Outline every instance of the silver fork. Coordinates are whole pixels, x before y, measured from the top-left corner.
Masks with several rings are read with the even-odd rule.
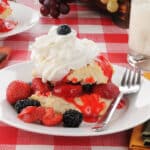
[[[136,71],[137,70],[132,71],[131,69],[126,69],[126,71],[125,71],[121,81],[121,84],[119,88],[120,89],[120,93],[110,109],[108,114],[103,122],[97,121],[94,127],[92,127],[92,130],[95,131],[99,132],[104,130],[107,129],[109,123],[118,105],[120,101],[123,96],[123,95],[128,94],[137,93],[139,91],[141,83],[141,72],[140,70]]]

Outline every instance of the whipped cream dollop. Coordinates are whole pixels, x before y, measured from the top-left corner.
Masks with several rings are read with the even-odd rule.
[[[71,69],[78,69],[92,62],[100,53],[100,51],[96,43],[90,40],[86,39],[81,39],[77,38],[77,34],[75,30],[71,29],[71,32],[65,35],[59,35],[57,32],[57,26],[52,26],[47,34],[36,38],[34,43],[30,46],[31,54],[31,61],[33,62],[34,66],[34,72],[35,76],[41,77],[43,81],[43,82],[50,81],[58,81],[68,74]]]

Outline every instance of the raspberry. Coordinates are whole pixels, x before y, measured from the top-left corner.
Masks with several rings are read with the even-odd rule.
[[[41,78],[34,78],[32,81],[31,87],[33,91],[34,92],[38,91],[42,94],[44,94],[50,91],[50,89],[48,83],[43,83]]]
[[[29,97],[31,93],[31,89],[30,85],[26,83],[23,81],[22,81],[17,80],[13,81],[9,84],[7,88],[6,95],[7,99],[10,104],[15,104],[16,102],[17,101],[23,99],[25,99]]]
[[[114,99],[118,96],[119,92],[119,88],[114,84],[110,82],[106,84],[102,84],[96,85],[93,87],[93,92],[100,95],[102,98],[110,99]]]

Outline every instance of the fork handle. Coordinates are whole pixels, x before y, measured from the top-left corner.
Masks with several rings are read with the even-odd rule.
[[[108,124],[110,121],[117,107],[123,96],[123,94],[121,91],[120,94],[118,96],[110,109],[108,114],[104,121],[102,123],[98,121],[100,120],[98,120],[96,124],[92,129],[93,131],[97,131],[98,132],[102,131],[106,129]]]

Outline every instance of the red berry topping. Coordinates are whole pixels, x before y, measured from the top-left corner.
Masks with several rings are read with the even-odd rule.
[[[35,106],[29,106],[25,108],[21,111],[22,112],[18,114],[18,118],[19,118],[25,122],[30,123],[32,123],[36,121],[37,119],[36,113],[35,112],[37,107]]]
[[[19,118],[25,122],[29,123],[33,123],[39,121],[41,121],[46,112],[45,108],[40,106],[41,107],[33,106],[29,106],[25,107],[18,115],[18,119]]]
[[[78,105],[76,102],[75,104],[80,110],[83,114],[83,117],[85,121],[90,122],[95,122],[98,118],[99,114],[105,107],[105,102],[101,101],[100,100],[100,96],[96,94],[84,94],[86,95],[82,95],[80,98],[82,102],[82,105]]]
[[[113,70],[112,66],[109,61],[110,60],[107,60],[104,56],[100,55],[102,56],[99,56],[99,60],[97,61],[98,63],[101,67],[104,73],[109,79],[110,80],[112,78]]]
[[[31,93],[31,89],[30,85],[26,83],[23,81],[16,80],[14,81],[13,81],[9,84],[6,92],[6,96],[9,103],[12,104],[16,103],[16,101],[23,99],[25,99],[29,97]]]
[[[93,88],[93,92],[98,94],[103,98],[110,99],[114,99],[118,96],[119,92],[119,88],[114,84],[110,82],[106,84],[95,85]]]
[[[55,113],[53,109],[54,108],[46,108],[46,112],[42,118],[42,123],[47,126],[51,126],[59,124],[62,120],[62,114],[58,113]]]
[[[83,81],[87,84],[91,84],[95,83],[95,81],[93,77],[89,77],[85,78],[85,81]]]
[[[0,19],[0,32],[7,32],[14,29],[17,24],[17,23],[13,21]]]
[[[4,12],[9,6],[8,1],[6,0],[1,0],[0,3],[0,14]]]
[[[48,107],[46,108],[44,107],[28,106],[24,108],[21,112],[21,113],[18,114],[18,118],[19,118],[23,121],[27,123],[32,123],[39,122],[39,121],[43,124],[47,126],[51,126],[59,124],[62,120],[62,114],[55,113],[53,109],[54,108]]]
[[[34,78],[32,81],[31,87],[33,91],[33,92],[37,92],[37,91],[41,93],[42,94],[44,94],[50,91],[48,83],[43,83],[41,78]]]
[[[127,99],[123,98],[122,98],[117,107],[117,109],[121,109],[125,107],[126,103],[125,100]]]
[[[46,111],[44,107],[40,106],[41,107],[37,107],[35,111],[36,116],[36,120],[41,121],[43,116],[44,115]]]
[[[81,95],[82,91],[82,86],[80,85],[73,85],[67,84],[63,84],[61,85],[56,85],[53,90],[53,94],[60,97],[76,97],[80,95]]]

